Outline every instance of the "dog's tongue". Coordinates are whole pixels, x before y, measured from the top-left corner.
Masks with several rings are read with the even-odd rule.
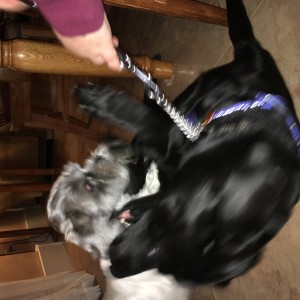
[[[117,217],[120,223],[123,225],[127,228],[131,226],[132,224],[133,219],[131,215],[129,210],[126,210],[124,211]]]
[[[131,221],[132,219],[132,217],[130,213],[130,210],[126,210],[122,212],[118,217],[119,220]]]

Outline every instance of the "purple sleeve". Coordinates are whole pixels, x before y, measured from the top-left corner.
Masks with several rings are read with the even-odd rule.
[[[104,9],[103,4],[101,0],[35,0],[42,14],[53,27],[57,31],[61,34],[66,36],[83,35],[95,31],[101,27],[104,19]]]

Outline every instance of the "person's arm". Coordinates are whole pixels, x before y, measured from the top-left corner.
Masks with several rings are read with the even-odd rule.
[[[80,57],[89,59],[96,64],[101,64],[106,63],[112,70],[120,70],[120,63],[115,48],[118,44],[118,39],[112,36],[110,26],[105,14],[103,4],[101,0],[35,0],[41,12],[53,28],[57,36],[64,46],[74,54]]]
[[[57,30],[53,29],[59,39],[64,46],[74,54],[80,57],[88,59],[95,64],[101,64],[106,63],[108,67],[116,71],[120,70],[120,62],[115,49],[118,45],[118,40],[116,37],[112,36],[109,24],[105,14],[104,16],[104,21],[101,27],[97,30],[93,32],[82,35],[71,36],[67,36],[60,34]]]
[[[101,64],[105,63],[113,70],[120,70],[120,62],[115,49],[118,45],[118,39],[112,35],[109,23],[104,12],[103,4],[101,0],[35,0],[41,12],[51,25],[58,38],[65,47],[77,56],[91,60],[94,64]],[[18,12],[27,9],[29,6],[19,0],[0,0],[0,9],[13,12]]]

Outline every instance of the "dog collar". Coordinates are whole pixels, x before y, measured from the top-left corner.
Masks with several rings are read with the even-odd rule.
[[[193,111],[189,112],[186,116],[189,122],[195,126],[199,126],[203,129],[212,121],[216,119],[230,115],[236,112],[243,112],[254,109],[258,108],[262,110],[269,110],[274,109],[281,114],[285,115],[285,121],[288,127],[294,142],[296,144],[298,152],[298,156],[300,159],[300,129],[298,124],[295,118],[291,113],[288,107],[285,99],[278,95],[268,94],[264,93],[260,93],[256,95],[255,100],[250,100],[242,101],[213,112],[208,115],[204,120],[204,121],[199,123],[197,119],[196,113]]]

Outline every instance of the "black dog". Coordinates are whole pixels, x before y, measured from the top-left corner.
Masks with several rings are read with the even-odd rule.
[[[270,54],[262,48],[254,36],[251,25],[241,0],[227,0],[229,35],[234,46],[235,58],[231,63],[211,70],[202,75],[172,103],[187,116],[195,115],[198,120],[210,120],[197,140],[191,143],[162,110],[137,103],[124,93],[97,86],[78,88],[76,92],[80,103],[93,115],[123,126],[136,133],[133,145],[137,152],[149,157],[158,163],[162,188],[159,193],[128,204],[124,209],[130,209],[134,223],[124,232],[115,239],[110,248],[111,271],[117,278],[135,274],[151,268],[157,268],[164,273],[171,273],[180,281],[199,283],[221,283],[242,274],[256,263],[263,248],[276,234],[287,221],[300,194],[300,144],[299,123],[297,119],[290,94]]]

